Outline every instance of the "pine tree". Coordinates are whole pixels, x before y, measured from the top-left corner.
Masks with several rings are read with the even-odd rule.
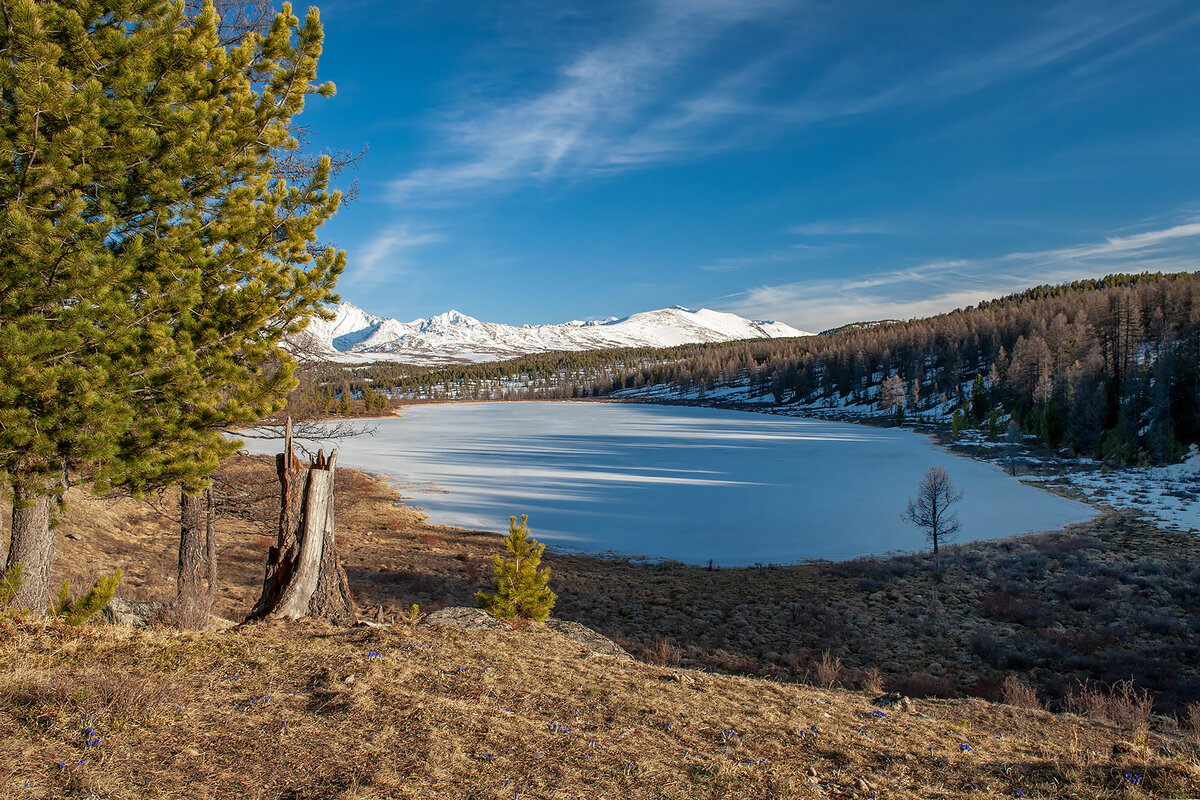
[[[540,621],[547,619],[558,596],[548,588],[550,573],[548,568],[538,568],[545,546],[528,537],[527,515],[522,515],[519,526],[515,516],[510,516],[510,532],[504,541],[511,558],[505,559],[498,555],[493,557],[495,593],[487,593],[481,590],[475,594],[480,607],[502,619],[520,617]]]
[[[299,331],[328,299],[345,256],[316,244],[316,229],[335,212],[341,197],[328,189],[329,164],[322,160],[298,186],[274,172],[277,159],[297,146],[290,126],[308,94],[333,90],[313,83],[322,36],[315,9],[302,25],[286,3],[265,36],[249,34],[233,48],[219,43],[217,14],[209,3],[191,19],[181,4],[157,0],[114,6],[101,0],[16,0],[0,5],[0,146],[7,154],[0,172],[0,467],[14,484],[13,543],[8,564],[22,563],[24,580],[16,602],[28,608],[44,608],[54,541],[49,534],[51,507],[68,470],[87,470],[99,489],[118,481],[136,490],[176,482],[195,498],[222,457],[237,446],[220,435],[222,426],[250,423],[277,408],[292,383],[293,360],[278,348],[284,335]]]

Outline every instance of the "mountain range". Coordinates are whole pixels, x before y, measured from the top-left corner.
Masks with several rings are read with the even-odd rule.
[[[566,323],[516,326],[484,322],[454,310],[429,318],[409,322],[373,315],[350,303],[342,303],[333,308],[333,320],[313,319],[306,330],[293,339],[293,345],[321,358],[350,363],[389,361],[426,365],[496,361],[550,350],[587,350],[632,347],[667,347],[690,343],[717,342],[756,338],[780,338],[812,335],[780,322],[749,320],[734,314],[705,309],[691,310],[679,306],[598,321],[571,321]]]

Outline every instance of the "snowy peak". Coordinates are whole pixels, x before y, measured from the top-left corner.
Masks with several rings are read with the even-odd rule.
[[[694,311],[681,306],[637,313],[624,318],[609,318],[602,321],[571,321],[563,324],[514,326],[484,322],[455,310],[405,323],[394,319],[375,316],[348,302],[335,306],[332,320],[315,319],[293,343],[331,360],[354,362],[388,360],[416,364],[437,364],[492,361],[552,350],[584,350],[626,347],[665,347],[693,343],[729,341],[753,338],[778,338],[812,335],[784,324],[770,321],[752,321],[730,313],[701,309]]]

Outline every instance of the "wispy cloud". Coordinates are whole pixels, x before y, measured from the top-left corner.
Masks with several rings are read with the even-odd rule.
[[[666,117],[646,108],[658,101],[679,76],[678,71],[722,32],[738,24],[758,19],[785,6],[784,0],[690,0],[661,0],[651,5],[643,25],[622,38],[600,44],[563,67],[551,89],[532,98],[492,107],[447,124],[443,132],[449,144],[445,163],[416,170],[392,184],[396,199],[410,199],[426,193],[455,191],[501,181],[535,179],[571,172],[609,169],[659,158],[679,145],[662,135],[651,135],[656,124],[663,125]],[[680,116],[673,125],[684,129],[735,112],[730,88],[725,102],[703,96],[676,104],[670,116]]]
[[[821,330],[854,321],[891,318],[906,319],[944,312],[1044,283],[1054,283],[1120,272],[1189,270],[1200,266],[1200,218],[1161,228],[1107,238],[1103,241],[1032,252],[1015,252],[984,259],[958,259],[932,262],[908,268],[877,272],[847,280],[823,279],[761,286],[724,298],[718,306],[750,317],[780,319],[807,330]]]
[[[848,220],[823,220],[794,225],[788,228],[788,232],[795,235],[813,237],[852,236],[893,234],[901,231],[896,226],[877,221],[860,219]]]
[[[445,241],[444,235],[436,231],[420,230],[410,223],[396,223],[386,228],[359,248],[354,248],[349,254],[347,271],[340,281],[345,288],[361,288],[376,285],[402,274],[412,265],[409,251]]]
[[[752,147],[815,124],[907,106],[930,106],[1063,63],[1075,69],[1072,79],[1083,80],[1081,65],[1107,57],[1097,45],[1146,22],[1156,3],[1117,3],[1098,10],[1093,3],[1061,2],[1048,7],[1021,32],[998,35],[973,47],[925,49],[899,46],[876,37],[859,46],[859,14],[854,3],[834,4],[772,0],[648,0],[620,33],[560,65],[545,89],[532,96],[513,96],[452,110],[437,130],[441,144],[425,165],[391,182],[392,197],[398,201],[436,204],[460,193],[488,187],[503,190],[532,181],[600,174],[732,148]],[[758,47],[728,47],[729,38],[753,29]],[[1133,36],[1128,48],[1152,47],[1154,38]]]

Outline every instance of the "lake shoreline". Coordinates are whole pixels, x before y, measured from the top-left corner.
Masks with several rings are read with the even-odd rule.
[[[731,566],[798,563],[921,550],[925,545],[921,533],[899,517],[928,466],[939,465],[967,492],[957,511],[963,523],[963,542],[1053,529],[1091,517],[1094,508],[1014,481],[989,465],[949,453],[926,435],[815,419],[636,403],[479,403],[407,407],[405,417],[378,421],[373,436],[347,439],[339,443],[340,463],[389,477],[412,503],[423,507],[435,522],[472,529],[503,530],[509,516],[528,514],[535,535],[553,549],[580,554],[642,556],[648,560]],[[269,453],[273,443],[247,440],[249,452]]]

